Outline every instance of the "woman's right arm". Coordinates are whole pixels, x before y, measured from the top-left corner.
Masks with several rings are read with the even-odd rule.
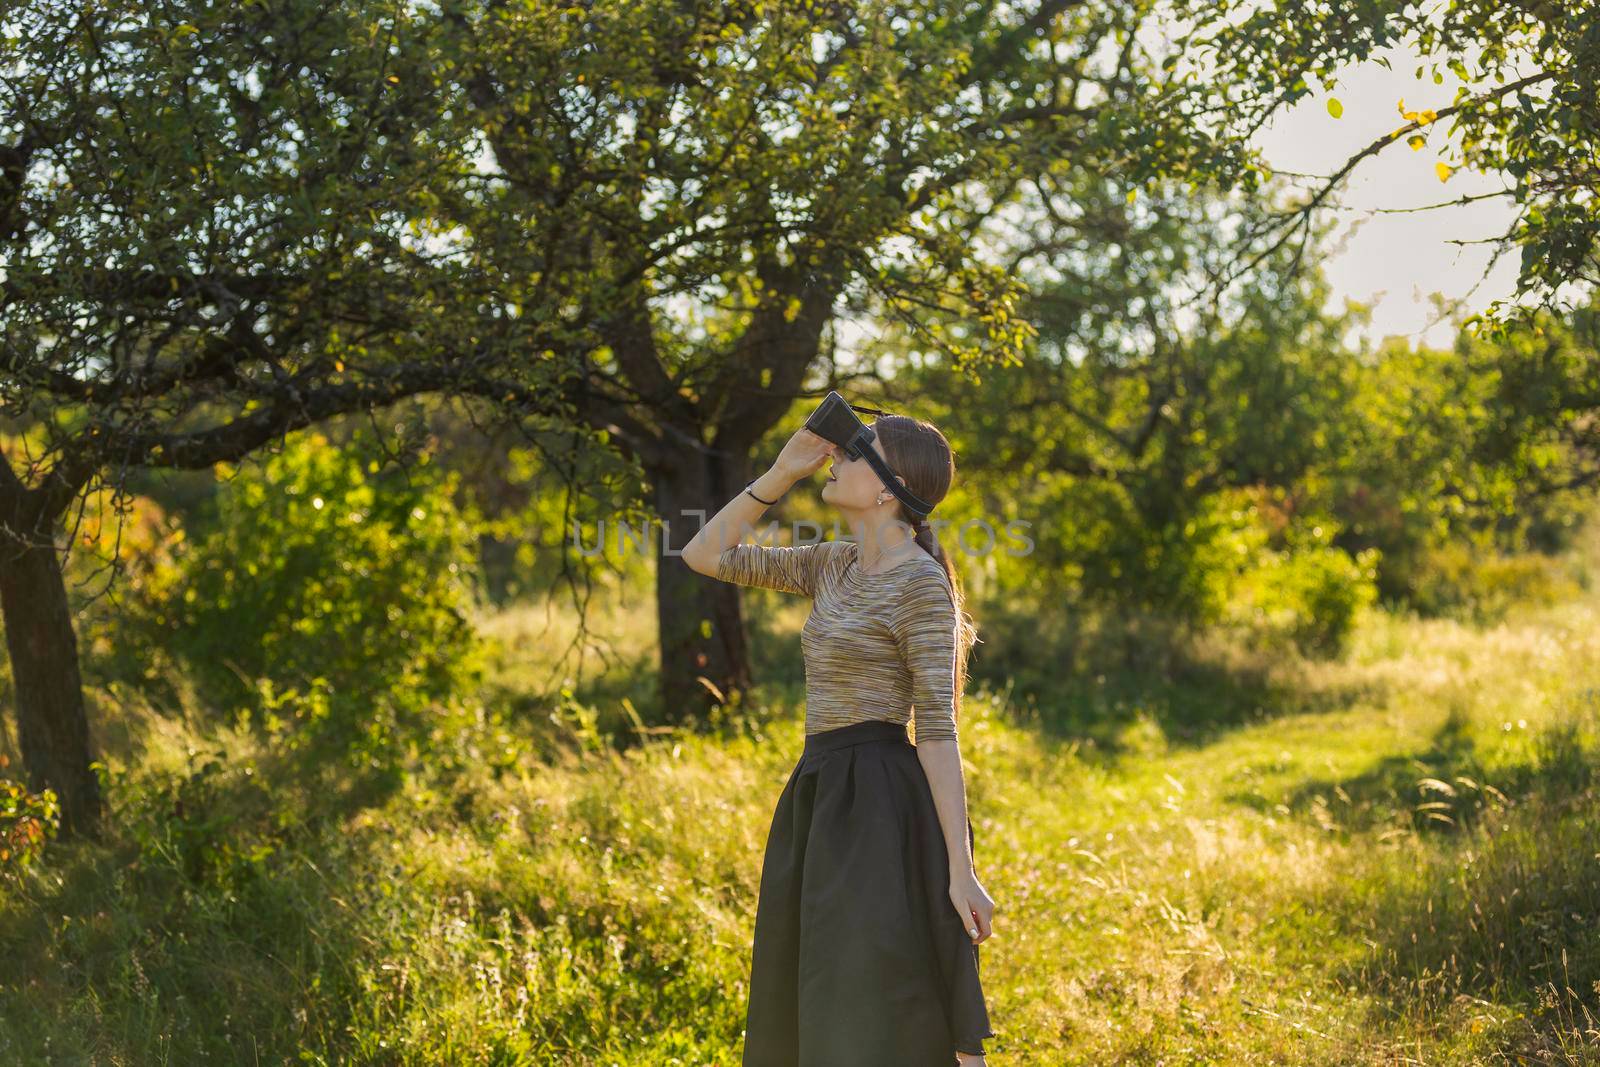
[[[742,490],[719,510],[694,536],[681,552],[684,563],[697,572],[712,577],[718,577],[718,561],[725,550],[740,543],[746,530],[751,529],[769,507]],[[776,501],[798,481],[819,469],[834,452],[834,445],[803,426],[786,444],[772,467],[755,480],[750,490],[757,496]]]

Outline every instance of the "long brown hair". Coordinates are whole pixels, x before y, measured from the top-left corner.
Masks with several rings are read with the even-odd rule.
[[[930,422],[903,415],[881,415],[871,424],[889,465],[900,476],[908,489],[923,500],[936,506],[948,494],[954,478],[955,466],[953,451],[946,437]],[[943,548],[932,525],[910,513],[901,502],[896,509],[896,518],[911,527],[917,543],[943,566],[953,592],[955,613],[958,620],[954,696],[955,711],[959,718],[967,677],[967,663],[972,644],[981,643],[973,619],[965,609],[964,588],[953,562]]]

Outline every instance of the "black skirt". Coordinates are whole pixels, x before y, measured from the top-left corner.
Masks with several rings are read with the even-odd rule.
[[[743,1067],[951,1067],[957,1051],[983,1055],[983,1038],[993,1036],[979,979],[979,953],[949,897],[949,860],[931,788],[904,725],[870,720],[808,735],[800,758],[778,798],[764,856],[752,952]],[[976,842],[968,820],[969,845]]]

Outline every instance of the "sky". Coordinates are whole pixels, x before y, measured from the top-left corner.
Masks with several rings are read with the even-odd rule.
[[[1444,346],[1455,336],[1455,325],[1441,317],[1428,296],[1437,291],[1472,314],[1513,293],[1517,271],[1517,253],[1507,254],[1484,276],[1493,251],[1489,245],[1456,245],[1450,241],[1499,237],[1514,218],[1508,197],[1414,213],[1372,213],[1372,209],[1412,208],[1504,188],[1495,176],[1469,170],[1456,171],[1442,183],[1435,166],[1443,160],[1448,118],[1420,150],[1412,150],[1403,139],[1362,162],[1346,180],[1333,253],[1323,264],[1338,304],[1347,299],[1371,305],[1372,324],[1362,335],[1371,340],[1398,334],[1417,344]],[[1407,110],[1442,109],[1450,104],[1460,83],[1446,71],[1443,84],[1435,84],[1430,70],[1414,77],[1418,61],[1413,54],[1389,51],[1390,68],[1372,61],[1348,68],[1329,92],[1317,91],[1280,115],[1254,142],[1270,165],[1279,170],[1328,175],[1373,141],[1403,123],[1397,104],[1403,98]],[[1341,118],[1329,114],[1329,96],[1343,104]]]
[[[1451,123],[1446,117],[1417,151],[1402,139],[1360,162],[1321,216],[1336,223],[1322,265],[1337,310],[1348,300],[1367,306],[1371,322],[1349,339],[1372,344],[1391,336],[1403,337],[1414,346],[1449,347],[1456,334],[1456,318],[1485,310],[1493,301],[1514,295],[1519,255],[1514,249],[1490,266],[1494,248],[1486,244],[1454,244],[1503,236],[1514,219],[1513,202],[1505,197],[1423,211],[1404,211],[1506,188],[1501,177],[1468,169],[1455,170],[1442,182],[1436,165],[1454,157],[1446,152]],[[1460,83],[1448,70],[1437,84],[1430,69],[1417,76],[1419,61],[1414,52],[1391,48],[1379,53],[1389,64],[1374,60],[1347,67],[1328,91],[1318,90],[1283,112],[1252,141],[1269,165],[1278,170],[1327,177],[1369,144],[1406,122],[1398,105],[1403,99],[1406,110],[1443,109],[1451,104]],[[869,325],[840,320],[840,340],[846,351],[877,331]],[[1329,112],[1329,97],[1339,100],[1339,118]],[[1441,294],[1449,304],[1442,311],[1432,297]]]

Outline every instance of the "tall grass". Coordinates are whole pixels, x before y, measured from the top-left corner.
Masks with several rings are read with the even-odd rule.
[[[759,865],[774,803],[801,744],[796,630],[804,614],[780,599],[756,629],[768,686],[705,735],[639,730],[630,712],[649,692],[653,618],[618,603],[590,638],[613,657],[588,675],[555,660],[571,616],[513,613],[481,623],[501,651],[483,692],[437,708],[395,777],[177,708],[144,708],[133,691],[93,693],[111,770],[112,830],[104,844],[59,845],[0,890],[0,1064],[737,1064]],[[1595,1061],[1600,980],[1600,807],[1593,770],[1600,741],[1600,594],[1511,610],[1490,627],[1364,613],[1348,654],[1335,662],[1262,655],[1208,636],[1144,669],[1037,677],[1033,691],[989,677],[966,702],[962,735],[979,878],[1001,907],[983,958],[996,1065],[1143,1063],[1563,1063]]]

